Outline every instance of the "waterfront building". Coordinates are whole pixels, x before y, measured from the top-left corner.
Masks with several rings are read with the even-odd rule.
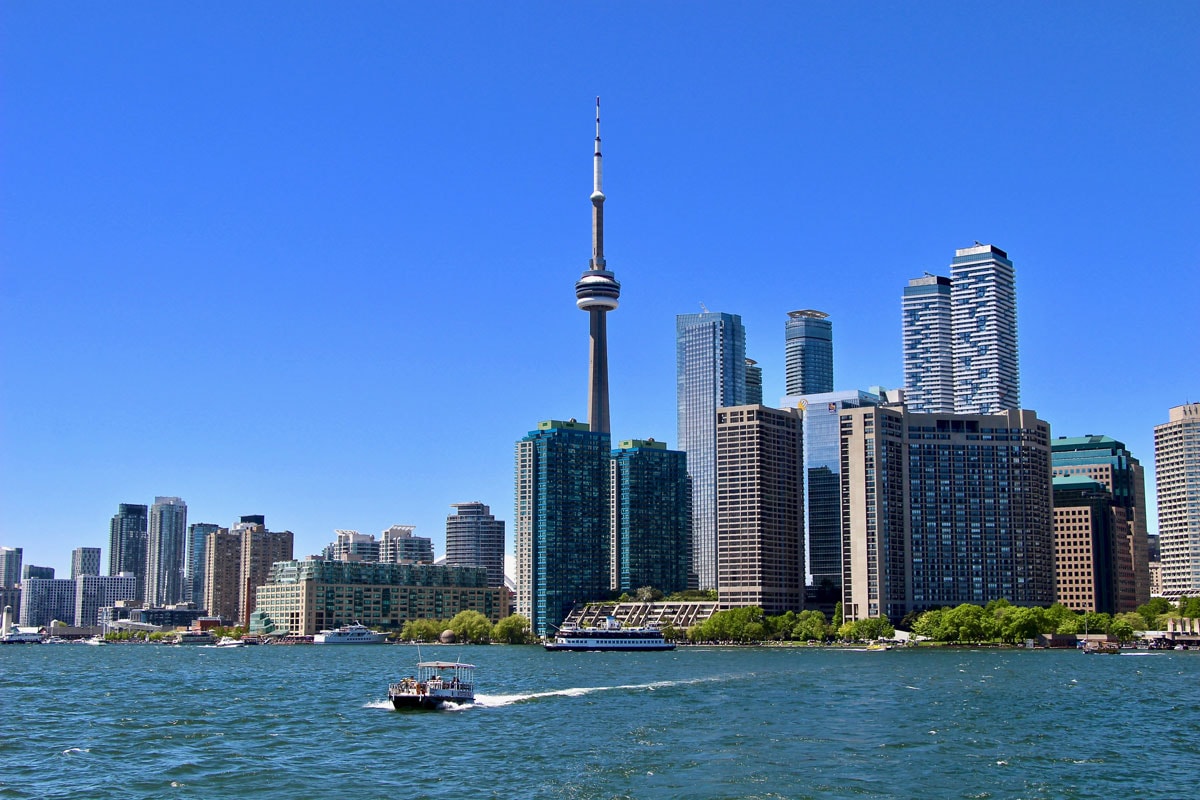
[[[73,624],[77,627],[86,627],[100,624],[100,608],[115,606],[118,601],[134,601],[137,589],[135,576],[130,572],[117,576],[103,576],[91,574],[82,574],[74,577],[74,607]]]
[[[759,606],[769,615],[801,610],[804,597],[802,420],[797,409],[773,409],[762,405],[719,408],[716,415],[716,466],[718,599],[722,607]]]
[[[337,529],[335,533],[335,540],[324,548],[323,557],[327,560],[376,562],[380,560],[380,544],[374,535],[361,533],[354,530],[347,530]]]
[[[926,273],[923,277],[910,280],[903,294],[902,309],[903,323],[902,330],[906,400],[909,410],[918,413],[950,413],[954,411],[954,372],[951,285],[951,279]]]
[[[110,521],[109,556],[108,575],[119,575],[124,572],[132,573],[137,581],[137,599],[142,600],[145,596],[145,589],[147,558],[148,522],[148,510],[146,505],[121,503],[117,513]]]
[[[812,598],[821,609],[831,614],[833,606],[841,599],[842,557],[840,462],[840,429],[839,414],[844,409],[880,405],[880,394],[858,390],[851,390],[798,396],[789,395],[780,401],[780,408],[797,408],[802,416],[804,475],[803,493],[805,529],[806,585],[813,587]]]
[[[19,584],[14,587],[0,587],[0,611],[7,607],[12,609],[12,624],[16,625],[21,624],[20,614],[21,600],[21,590]]]
[[[803,395],[833,392],[833,359],[832,324],[825,312],[807,309],[788,312],[788,319],[785,324],[785,390],[788,395]]]
[[[1013,265],[1004,251],[993,245],[978,245],[957,250],[951,266],[955,413],[961,414],[994,414],[1019,407],[1019,374],[1015,285]]]
[[[250,633],[307,635],[357,622],[369,627],[399,629],[407,621],[419,619],[449,620],[462,611],[473,610],[483,614],[494,623],[508,614],[506,590],[501,587],[489,587],[486,569],[443,565],[354,562],[308,559],[278,561],[272,567],[265,584],[257,588],[256,610],[251,620]]]
[[[1200,593],[1200,402],[1170,408],[1168,422],[1155,427],[1155,458],[1160,557],[1162,577],[1162,596],[1174,601],[1184,594],[1192,598]]]
[[[487,570],[487,586],[492,587],[504,586],[504,566],[505,522],[495,518],[488,506],[478,501],[452,504],[456,512],[446,517],[446,564],[452,566],[480,567]]]
[[[381,533],[379,561],[403,564],[433,563],[435,559],[431,538],[414,535],[415,526],[407,525],[393,525]]]
[[[843,558],[843,610],[847,621],[883,614],[896,621],[909,612],[968,603],[981,605],[1004,598],[1016,605],[1047,606],[1054,602],[1054,542],[1049,425],[1027,409],[991,415],[917,414],[896,405],[843,410],[840,415]]]
[[[186,559],[187,507],[185,502],[177,497],[157,497],[150,509],[147,546],[146,585],[146,603],[151,606],[161,606],[172,605],[182,600],[184,595],[184,568]]]
[[[610,434],[591,431],[586,423],[548,419],[516,444],[515,526],[518,612],[530,620],[533,632],[540,637],[550,635],[576,603],[605,599],[610,590]]]
[[[643,587],[653,587],[667,594],[687,589],[691,554],[690,539],[691,518],[690,495],[686,452],[667,449],[665,444],[652,439],[640,440],[623,440],[611,454],[612,488],[611,525],[611,587],[620,593],[633,593]]]
[[[754,405],[763,403],[762,387],[763,377],[762,368],[755,359],[746,358],[746,404]]]
[[[178,628],[190,628],[196,620],[204,616],[203,612],[195,607],[193,603],[180,603],[169,606],[159,607],[130,609],[128,618],[131,622],[146,625],[169,629]]]
[[[22,567],[22,582],[31,579],[45,579],[47,580],[55,578],[55,568],[46,566],[39,566],[27,564]]]
[[[24,627],[38,628],[48,626],[54,619],[62,622],[74,620],[75,612],[75,582],[67,579],[50,579],[32,578],[22,581],[21,591],[20,622]]]
[[[717,408],[745,405],[747,401],[745,342],[745,330],[739,315],[706,311],[699,314],[683,314],[676,317],[678,447],[687,453],[687,463],[692,486],[692,571],[697,589],[713,589],[717,588],[716,425]]]
[[[75,579],[81,575],[100,575],[101,567],[101,549],[92,547],[79,547],[72,550],[71,579]]]
[[[1117,613],[1131,612],[1150,600],[1149,552],[1144,470],[1138,459],[1129,452],[1123,443],[1110,437],[1089,435],[1082,437],[1061,437],[1051,442],[1053,476],[1082,476],[1098,482],[1109,492],[1113,504],[1122,509],[1127,533],[1119,543],[1125,552],[1114,556],[1114,564],[1122,565],[1120,582],[1116,586],[1115,608]]]
[[[256,588],[266,583],[274,563],[293,559],[294,534],[290,531],[273,532],[266,529],[264,522],[239,522],[233,529],[241,534],[240,585],[240,598],[241,608],[237,619],[238,625],[248,625],[251,614],[254,610]]]
[[[604,251],[603,205],[606,198],[602,190],[602,163],[600,129],[600,105],[597,97],[593,192],[590,197],[592,205],[592,255],[587,269],[575,286],[577,307],[589,313],[590,333],[588,423],[592,432],[609,435],[610,429],[606,318],[608,312],[617,308],[621,285],[607,267]]]
[[[1158,534],[1152,534],[1148,537],[1148,563],[1150,579],[1150,591],[1151,597],[1162,597],[1162,567],[1161,563],[1160,540]]]
[[[185,600],[203,607],[205,597],[206,553],[207,537],[212,533],[220,530],[220,526],[212,523],[195,523],[188,526],[186,557],[184,572]]]
[[[207,536],[205,548],[205,560],[204,596],[201,605],[210,615],[232,624],[237,620],[241,606],[241,565],[242,531],[220,528]]]
[[[1132,584],[1132,566],[1127,544],[1129,528],[1124,508],[1114,502],[1113,494],[1101,483],[1083,475],[1053,478],[1056,601],[1076,611],[1114,614],[1131,609],[1121,607],[1120,592],[1122,584]]]
[[[8,589],[20,586],[23,552],[23,548],[0,547],[0,589]]]

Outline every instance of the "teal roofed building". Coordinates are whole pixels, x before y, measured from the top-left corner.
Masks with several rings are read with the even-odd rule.
[[[690,557],[691,506],[686,452],[667,449],[665,444],[652,439],[640,440],[623,440],[612,452],[612,586],[619,592],[632,593],[643,587],[652,587],[667,594],[687,589]]]
[[[516,444],[515,521],[517,612],[527,617],[538,636],[550,636],[576,603],[606,599],[610,592],[610,461],[611,439],[608,433],[590,431],[589,425],[572,420],[545,420]]]

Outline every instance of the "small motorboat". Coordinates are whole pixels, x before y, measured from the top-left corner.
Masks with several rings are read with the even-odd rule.
[[[410,676],[390,685],[388,694],[389,700],[396,710],[417,709],[435,710],[446,704],[459,705],[474,703],[474,665],[456,662],[430,661],[418,663],[416,677]]]

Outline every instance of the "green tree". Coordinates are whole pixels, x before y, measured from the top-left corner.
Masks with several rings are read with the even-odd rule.
[[[913,624],[911,633],[937,641],[945,641],[941,638],[943,609],[934,609],[922,613]]]
[[[651,586],[637,588],[636,595],[637,602],[656,602],[663,599],[663,592]]]
[[[418,619],[405,622],[401,630],[401,638],[408,641],[429,642],[437,641],[444,630],[448,627],[446,622],[441,620]]]
[[[492,630],[492,640],[509,644],[528,644],[534,640],[529,620],[520,614],[513,614],[498,621]]]
[[[493,626],[489,619],[478,611],[470,610],[465,610],[460,612],[449,621],[448,628],[454,632],[458,641],[476,644],[489,643],[492,632]]]
[[[1043,608],[1020,607],[1013,607],[999,621],[1000,628],[999,633],[1001,640],[1011,644],[1037,638],[1045,624],[1045,612]]]
[[[1157,597],[1152,599],[1147,603],[1137,608],[1137,613],[1143,617],[1144,623],[1142,630],[1159,630],[1158,619],[1161,615],[1168,614],[1172,609],[1171,603],[1165,598]]]
[[[828,635],[828,626],[824,614],[816,610],[804,610],[797,617],[791,633],[791,638],[802,641],[824,641]]]
[[[1186,599],[1181,597],[1180,608],[1180,615],[1189,618],[1200,618],[1200,597],[1187,598],[1187,603],[1182,602]]]
[[[895,629],[888,620],[886,616],[871,618],[865,618],[851,623],[851,638],[857,640],[866,640],[889,639],[895,635]]]
[[[831,623],[835,629],[840,629],[844,622],[843,609],[843,605],[841,601],[838,601],[835,606]]]
[[[1126,619],[1118,618],[1112,622],[1109,628],[1109,633],[1121,642],[1126,642],[1131,641],[1135,638],[1136,634],[1132,625]]]
[[[792,631],[797,621],[797,616],[794,611],[789,610],[780,615],[767,617],[765,623],[768,637],[773,640],[780,641],[786,640],[791,638]]]

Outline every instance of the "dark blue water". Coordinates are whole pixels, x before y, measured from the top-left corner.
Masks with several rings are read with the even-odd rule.
[[[425,657],[466,659],[478,665],[479,704],[454,711],[398,714],[385,702],[387,682],[414,671],[416,648],[400,646],[206,648],[44,645],[0,647],[0,798],[714,798],[1049,798],[1184,797],[1200,795],[1200,711],[1196,702],[1200,652],[1087,657],[1074,651],[946,650],[855,652],[801,648],[690,648],[659,654],[549,653],[534,647],[425,648]]]

